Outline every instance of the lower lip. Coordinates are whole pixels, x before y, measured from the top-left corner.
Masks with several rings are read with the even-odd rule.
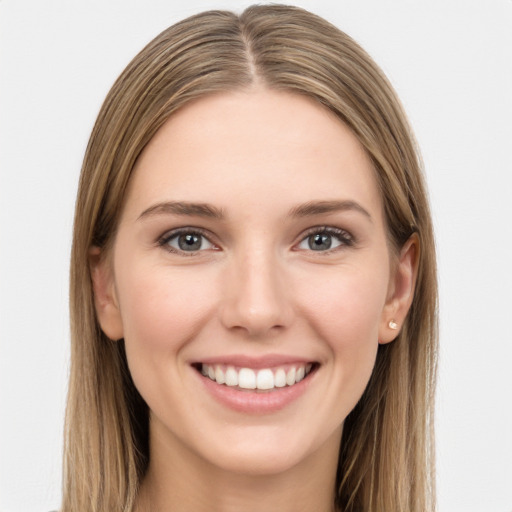
[[[313,375],[316,371],[312,372],[301,381],[292,386],[288,386],[281,388],[275,388],[269,391],[243,390],[236,389],[223,385],[219,384],[207,377],[194,370],[203,383],[209,393],[219,402],[223,405],[235,411],[250,414],[269,414],[282,410],[303,395],[309,386]]]

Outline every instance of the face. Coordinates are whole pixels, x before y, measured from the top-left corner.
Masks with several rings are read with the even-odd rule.
[[[188,455],[211,466],[237,472],[276,473],[337,451],[344,420],[362,395],[373,368],[379,343],[390,342],[397,333],[387,326],[391,319],[399,323],[405,315],[413,284],[413,248],[391,259],[381,200],[370,161],[351,131],[321,106],[294,94],[259,89],[211,96],[184,107],[159,130],[140,156],[132,177],[112,252],[107,259],[95,259],[99,250],[92,249],[92,269],[98,315],[104,332],[113,339],[124,338],[129,366],[134,382],[150,409],[152,447]]]

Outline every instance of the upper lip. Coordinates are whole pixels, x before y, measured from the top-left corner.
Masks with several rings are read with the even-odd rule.
[[[280,354],[271,354],[263,356],[250,356],[240,354],[236,355],[228,355],[211,357],[207,357],[203,359],[194,361],[190,364],[195,365],[199,364],[214,365],[224,365],[257,369],[268,368],[290,364],[301,364],[314,363],[317,361],[304,357]]]

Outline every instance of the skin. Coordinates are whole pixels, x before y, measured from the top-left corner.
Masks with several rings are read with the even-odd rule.
[[[103,331],[112,339],[125,339],[128,362],[135,384],[150,407],[150,467],[141,489],[137,510],[180,511],[333,510],[337,457],[344,419],[360,398],[372,372],[379,343],[390,343],[399,332],[388,327],[390,319],[401,325],[412,300],[418,247],[414,237],[396,255],[390,253],[381,199],[370,160],[351,131],[323,107],[296,94],[259,89],[218,94],[198,100],[179,111],[156,134],[139,158],[130,184],[112,252],[106,255],[93,246],[90,257],[97,312]],[[251,414],[233,410],[213,398],[192,362],[238,354],[253,357],[274,354],[316,362],[316,370],[309,376],[306,391],[282,409],[268,414]],[[181,252],[174,231],[179,228],[202,230],[205,236],[201,250]],[[205,216],[196,211],[154,207],[168,202],[205,203],[224,217]],[[332,243],[330,250],[311,250],[312,227]],[[329,201],[330,208],[298,212],[303,204]],[[342,208],[332,208],[334,202],[342,202]]]

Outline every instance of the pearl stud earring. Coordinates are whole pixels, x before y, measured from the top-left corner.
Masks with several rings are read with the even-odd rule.
[[[391,320],[388,324],[389,328],[395,330],[399,329],[398,328],[398,324],[393,320]]]

